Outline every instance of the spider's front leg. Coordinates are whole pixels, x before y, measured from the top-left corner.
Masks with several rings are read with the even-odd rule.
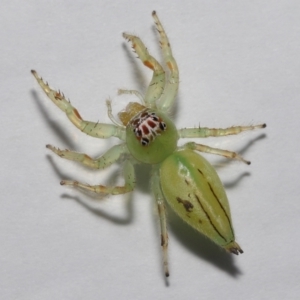
[[[153,70],[153,76],[144,98],[144,102],[145,102],[147,107],[151,107],[156,108],[156,100],[159,99],[163,92],[164,87],[165,83],[165,73],[162,67],[155,58],[150,55],[147,49],[142,41],[138,37],[124,33],[123,32],[123,37],[132,43],[132,48],[133,48],[144,65]]]
[[[163,55],[166,64],[169,70],[169,74],[164,91],[161,98],[159,100],[158,105],[159,109],[164,111],[168,111],[172,106],[175,100],[178,91],[179,83],[179,72],[177,64],[175,59],[173,56],[169,40],[163,27],[155,11],[152,11],[152,17],[153,17],[158,31],[160,36],[160,42]]]
[[[54,103],[57,106],[64,112],[65,112],[70,121],[80,130],[88,135],[99,138],[105,139],[113,136],[118,138],[125,141],[125,130],[123,127],[110,124],[99,123],[83,120],[76,108],[71,105],[71,104],[60,91],[55,91],[49,87],[48,83],[44,82],[42,78],[38,75],[36,71],[32,70],[32,73],[43,90],[46,94]]]

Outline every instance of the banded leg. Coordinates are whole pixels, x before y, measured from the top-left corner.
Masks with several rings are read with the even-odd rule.
[[[125,141],[125,129],[121,127],[111,124],[98,123],[83,120],[76,108],[72,106],[70,102],[65,98],[64,94],[59,91],[55,91],[49,87],[48,83],[44,82],[42,78],[38,75],[36,71],[32,70],[32,73],[43,90],[46,94],[54,103],[57,106],[64,112],[65,112],[70,121],[80,130],[88,135],[99,138],[105,139],[113,136]]]
[[[135,175],[133,164],[129,160],[124,163],[123,173],[124,171],[125,184],[122,186],[112,186],[94,185],[90,185],[81,183],[77,181],[73,181],[63,180],[61,181],[61,185],[66,185],[75,187],[84,192],[91,192],[97,194],[110,194],[114,195],[127,193],[132,191],[134,189],[136,180]]]
[[[249,165],[251,164],[251,162],[246,160],[241,156],[235,152],[210,147],[205,145],[199,144],[193,143],[195,142],[191,142],[184,145],[184,147],[188,149],[195,150],[201,152],[207,153],[224,156],[224,157],[234,159],[239,160]]]
[[[168,38],[164,29],[155,11],[153,11],[152,14],[158,31],[160,36],[160,42],[164,59],[167,66],[170,72],[164,91],[160,100],[158,104],[159,109],[166,111],[172,106],[175,100],[177,93],[179,85],[179,72],[178,67],[176,61],[173,56],[170,44]]]
[[[165,276],[167,277],[169,276],[168,261],[168,237],[166,219],[166,212],[164,203],[164,199],[160,185],[160,181],[159,176],[157,171],[153,174],[152,183],[152,189],[157,203],[159,216],[161,233],[161,245],[163,253],[163,265]]]
[[[69,160],[78,162],[82,164],[91,168],[98,169],[104,169],[108,167],[114,163],[119,159],[122,154],[128,153],[128,150],[125,144],[121,144],[112,147],[104,154],[101,157],[94,159],[83,153],[79,153],[67,150],[61,150],[50,145],[46,145],[47,148],[51,150],[56,154],[61,157]]]
[[[156,100],[159,99],[163,92],[164,87],[165,83],[165,73],[163,69],[156,59],[150,55],[147,49],[143,43],[138,37],[124,33],[123,32],[123,37],[132,43],[132,48],[133,48],[144,65],[153,70],[153,76],[149,86],[146,92],[144,99],[147,107],[156,108]]]
[[[235,135],[245,131],[247,131],[264,128],[266,127],[266,124],[258,124],[260,125],[246,126],[234,126],[227,128],[224,129],[220,128],[209,128],[205,127],[201,128],[183,128],[179,130],[178,131],[179,137],[182,138],[196,138],[215,137],[231,135]]]

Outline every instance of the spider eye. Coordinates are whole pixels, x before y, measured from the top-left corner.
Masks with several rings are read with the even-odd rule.
[[[165,131],[167,126],[166,125],[164,122],[160,122],[159,125],[160,129],[163,131]]]
[[[143,146],[147,146],[149,143],[149,139],[145,138],[142,138],[141,141],[141,143]]]
[[[150,115],[152,120],[157,121],[158,123],[159,119],[153,111]]]
[[[142,135],[142,131],[138,128],[136,128],[133,130],[135,134],[137,137],[141,137]]]

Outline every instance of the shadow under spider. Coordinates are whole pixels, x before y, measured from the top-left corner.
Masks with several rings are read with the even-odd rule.
[[[169,231],[172,232],[172,236],[175,236],[178,241],[198,257],[204,260],[209,262],[217,268],[226,272],[232,277],[236,277],[242,274],[240,270],[235,264],[235,260],[233,255],[227,252],[211,241],[206,237],[191,227],[177,216],[177,214],[167,205],[167,210],[169,227]],[[172,241],[169,241],[169,246],[172,245]]]
[[[245,157],[244,156],[244,155],[253,144],[258,141],[266,138],[267,136],[264,132],[256,137],[249,140],[241,149],[236,151],[231,149],[225,149],[221,148],[224,150],[233,151],[237,153],[247,159],[249,158]],[[215,169],[220,169],[230,164],[234,161],[238,162],[236,163],[244,164],[243,162],[237,161],[236,160],[223,157],[220,157],[219,160],[220,161],[213,164],[212,164]],[[250,168],[251,168],[252,162],[251,158],[250,160],[251,164],[247,167]],[[250,175],[250,171],[252,169],[248,169],[249,171],[247,171],[248,175]],[[226,138],[230,139],[230,135]]]
[[[98,217],[105,219],[115,224],[124,225],[126,225],[132,223],[133,217],[133,208],[132,201],[133,199],[132,194],[126,194],[126,199],[121,199],[126,203],[121,205],[125,205],[126,210],[126,214],[123,218],[115,216],[104,211],[97,207],[97,208],[92,206],[87,203],[87,201],[83,201],[79,196],[74,196],[67,194],[62,194],[62,198],[66,199],[70,199],[74,200],[87,210]],[[89,201],[93,201],[92,197]]]
[[[109,197],[113,197],[113,195],[108,195],[100,196],[79,191],[86,195],[90,199],[84,200],[79,196],[75,196],[65,193],[63,193],[61,197],[67,199],[72,199],[94,214],[100,217],[108,220],[116,224],[122,225],[131,223],[133,219],[133,198],[134,192],[124,194],[119,196],[124,197],[121,203],[125,202],[126,210],[127,214],[123,218],[117,217],[102,210],[98,207],[93,207],[92,202],[97,203],[103,201],[110,201],[106,199]],[[139,165],[135,167],[136,172],[137,182],[135,190],[140,190],[145,193],[149,193],[149,181],[150,165],[145,171],[145,168],[142,169]],[[47,155],[47,158],[57,176],[61,180],[74,180],[74,179],[60,171],[53,159],[51,155]],[[116,170],[109,175],[110,176],[105,178],[105,182],[103,184],[106,182],[114,183],[119,174],[119,170]],[[101,172],[101,170],[94,170],[87,167],[81,166],[93,172]]]

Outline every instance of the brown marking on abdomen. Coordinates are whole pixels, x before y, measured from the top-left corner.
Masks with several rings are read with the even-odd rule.
[[[178,197],[176,199],[178,202],[179,203],[183,204],[184,207],[187,212],[191,212],[192,211],[194,206],[193,205],[190,201],[181,199],[182,198]]]
[[[220,237],[226,242],[226,239],[220,232],[212,221],[209,215],[205,210],[201,202],[199,197],[195,194],[195,198],[196,198],[201,208],[205,214],[211,225]]]

